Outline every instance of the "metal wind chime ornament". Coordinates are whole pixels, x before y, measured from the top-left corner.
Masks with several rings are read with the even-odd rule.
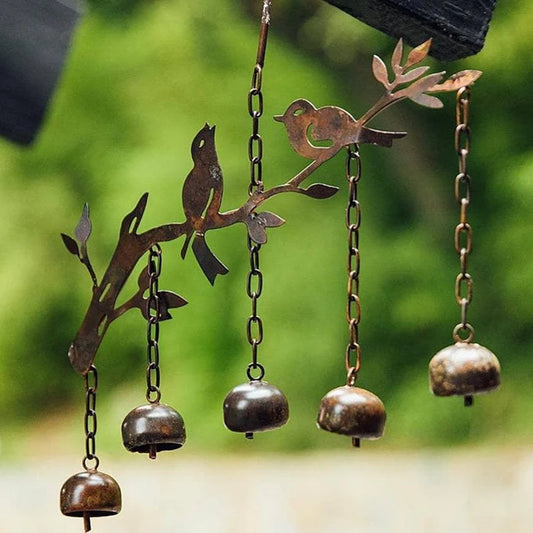
[[[160,402],[161,398],[160,379],[159,325],[161,318],[162,298],[169,297],[169,293],[159,291],[159,278],[162,266],[162,250],[158,243],[150,248],[148,255],[148,264],[143,274],[148,277],[149,285],[149,294],[146,304],[147,336],[146,399],[148,403],[140,406],[131,411],[125,418],[122,425],[122,437],[125,448],[131,452],[148,453],[151,459],[156,459],[157,452],[180,448],[185,442],[186,437],[184,421],[180,414],[171,407]]]
[[[263,322],[258,313],[258,302],[263,290],[263,275],[260,269],[259,252],[268,239],[266,229],[281,226],[285,221],[273,212],[259,210],[263,202],[283,193],[295,193],[317,199],[331,198],[339,189],[335,186],[321,183],[303,184],[317,168],[343,150],[346,154],[346,178],[348,185],[348,202],[345,215],[347,234],[347,304],[348,341],[344,357],[347,375],[346,384],[332,390],[321,400],[317,423],[321,429],[351,437],[354,446],[359,446],[360,439],[377,439],[383,434],[386,416],[383,402],[371,392],[357,386],[361,367],[359,280],[361,268],[359,241],[361,209],[358,199],[358,187],[361,176],[360,144],[388,147],[407,133],[372,129],[367,125],[377,114],[405,98],[432,109],[443,105],[434,93],[461,90],[461,106],[470,85],[482,74],[478,71],[462,71],[444,80],[444,72],[427,74],[429,67],[420,65],[430,51],[430,39],[411,50],[404,61],[403,42],[399,41],[393,53],[389,69],[379,57],[373,56],[372,73],[386,91],[359,120],[338,106],[317,107],[307,100],[299,99],[291,103],[283,114],[273,117],[285,126],[292,149],[311,162],[285,183],[266,188],[263,179],[263,142],[259,128],[263,110],[262,80],[270,18],[271,0],[263,0],[258,51],[248,98],[248,110],[252,120],[252,131],[248,144],[250,175],[247,198],[240,207],[222,212],[223,176],[216,149],[215,127],[204,124],[191,143],[193,167],[183,183],[182,194],[185,222],[165,224],[140,232],[139,228],[147,205],[148,193],[143,194],[135,207],[122,221],[118,242],[107,269],[99,281],[88,257],[87,242],[92,230],[88,206],[84,208],[73,238],[63,234],[62,238],[69,252],[78,257],[89,271],[93,285],[90,304],[68,354],[73,367],[84,378],[87,399],[85,416],[86,454],[83,463],[85,471],[70,478],[61,489],[61,511],[66,515],[83,517],[85,532],[90,530],[90,517],[118,514],[121,506],[120,489],[112,478],[97,471],[99,461],[95,454],[97,375],[93,360],[111,322],[136,307],[147,321],[147,403],[136,408],[127,415],[122,424],[123,444],[129,451],[146,453],[154,460],[160,451],[180,448],[185,442],[185,425],[179,413],[161,402],[159,338],[160,323],[172,318],[169,310],[187,305],[187,301],[175,293],[158,289],[162,260],[161,244],[185,237],[180,256],[185,259],[189,245],[198,264],[211,284],[228,270],[209,248],[206,238],[209,231],[240,223],[246,226],[250,265],[247,280],[247,293],[253,309],[245,327],[252,357],[246,371],[248,381],[232,389],[222,403],[226,428],[252,438],[256,433],[281,427],[289,419],[288,401],[279,389],[265,381],[265,368],[258,358],[258,348],[263,340]],[[486,359],[485,350],[472,343],[470,334],[454,346],[452,355],[447,354],[431,365],[435,393],[469,395],[495,386],[489,378],[479,387],[479,374]],[[468,186],[466,198],[461,198],[461,224],[456,233],[456,242],[465,234],[469,240],[472,232],[466,221],[466,208],[470,198],[466,160],[470,136],[467,124],[456,136],[467,135],[468,145],[458,149],[461,165],[457,188],[465,182]],[[471,298],[471,281],[465,267],[471,244],[467,243],[460,250],[462,269],[457,291],[466,283],[468,295],[459,299],[464,315],[457,331],[472,332],[466,320],[466,309]],[[117,304],[118,297],[138,262],[145,255],[149,261],[138,277],[138,290],[122,304]],[[450,377],[449,367],[458,367],[468,356],[461,377]],[[467,106],[461,116],[467,121]],[[491,373],[497,365],[492,361]],[[456,387],[450,392],[449,383]]]
[[[97,470],[100,462],[96,454],[96,435],[97,429],[96,406],[96,395],[98,384],[98,375],[95,366],[91,365],[84,377],[86,397],[86,409],[84,420],[86,454],[82,461],[84,471],[71,476],[62,486],[60,494],[60,509],[65,516],[83,517],[84,531],[87,532],[91,530],[91,517],[97,517],[114,515],[120,513],[122,502],[119,484],[110,476]]]
[[[455,249],[459,257],[461,270],[456,279],[455,288],[455,298],[461,309],[461,320],[452,331],[455,344],[440,351],[431,360],[429,366],[430,387],[436,396],[447,396],[458,395],[464,397],[464,406],[473,405],[473,395],[489,392],[497,388],[500,383],[500,365],[498,359],[490,350],[473,342],[474,329],[467,319],[467,312],[473,296],[473,278],[468,272],[468,259],[472,249],[472,229],[467,219],[467,210],[471,201],[471,177],[468,171],[467,163],[471,142],[471,132],[469,124],[471,93],[470,87],[462,87],[457,91],[456,109],[455,149],[458,155],[458,173],[455,179],[455,198],[460,207],[460,220],[455,229]]]
[[[228,430],[244,433],[246,438],[252,439],[255,433],[275,429],[284,425],[289,419],[289,406],[285,395],[276,387],[263,380],[266,368],[258,361],[258,348],[263,340],[263,320],[258,314],[258,302],[263,290],[263,274],[260,269],[259,259],[261,247],[266,241],[265,227],[274,227],[283,224],[284,220],[269,211],[253,216],[254,224],[248,226],[247,247],[249,252],[250,268],[247,278],[246,291],[251,301],[251,316],[247,319],[246,330],[247,339],[251,349],[251,361],[247,368],[246,373],[249,381],[233,388],[226,397],[223,404],[224,422]],[[262,87],[263,72],[270,19],[270,3],[265,1],[262,15],[256,63],[253,70],[251,88],[248,94],[248,109],[252,122],[252,131],[248,145],[248,155],[250,166],[250,180],[248,192],[250,198],[264,191],[263,172],[263,142],[259,128],[264,106]]]

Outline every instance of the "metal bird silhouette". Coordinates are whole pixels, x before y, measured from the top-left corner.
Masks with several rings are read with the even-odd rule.
[[[195,235],[192,245],[193,252],[202,270],[212,285],[218,274],[224,275],[229,271],[212,252],[207,245],[202,229],[204,219],[217,214],[220,209],[223,191],[223,178],[215,146],[215,126],[211,127],[206,123],[193,140],[191,150],[194,166],[185,180],[182,191],[182,201],[188,227],[186,234],[186,239],[181,251],[181,257],[185,258],[188,246],[193,234]]]
[[[367,127],[343,109],[333,106],[322,107],[317,109],[312,103],[304,99],[299,99],[291,103],[283,115],[278,115],[273,118],[284,124],[287,130],[290,144],[298,154],[321,163],[331,158],[343,147],[353,143],[363,143],[374,144],[386,147],[391,147],[394,139],[405,137],[406,132],[391,132],[372,129]],[[327,146],[315,145],[311,142],[329,142]]]

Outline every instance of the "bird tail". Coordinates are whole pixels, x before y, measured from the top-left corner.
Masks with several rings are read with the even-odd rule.
[[[215,256],[208,246],[203,235],[197,233],[193,242],[192,245],[193,252],[203,272],[213,286],[217,275],[223,275],[228,273],[229,271],[225,265]]]
[[[182,259],[185,259],[186,254],[189,243],[194,232],[192,231],[191,231],[186,234],[186,238],[183,246],[181,250],[181,255]]]
[[[365,127],[360,130],[359,139],[355,142],[373,144],[379,145],[385,147],[391,147],[394,139],[399,139],[406,136],[408,134],[405,132],[395,132],[383,131]]]

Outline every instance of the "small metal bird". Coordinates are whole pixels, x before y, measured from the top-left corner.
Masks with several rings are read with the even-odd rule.
[[[320,162],[324,162],[335,155],[343,147],[355,143],[367,143],[388,147],[392,146],[393,140],[404,137],[406,132],[391,132],[372,129],[365,126],[344,110],[338,107],[332,106],[317,108],[310,102],[304,99],[298,99],[289,106],[283,115],[278,115],[273,118],[284,124],[287,130],[290,144],[296,152],[304,157]],[[313,145],[311,141],[318,142],[329,142],[326,146]]]
[[[193,140],[191,150],[194,166],[185,180],[182,191],[182,201],[188,227],[186,239],[181,251],[182,258],[184,258],[191,238],[195,234],[192,246],[193,252],[199,264],[210,283],[214,284],[215,279],[218,274],[226,274],[228,270],[211,251],[207,245],[202,229],[204,218],[215,215],[220,211],[223,191],[223,178],[215,146],[215,126],[211,127],[206,123]]]

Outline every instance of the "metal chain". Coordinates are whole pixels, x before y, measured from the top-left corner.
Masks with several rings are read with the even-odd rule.
[[[348,273],[347,296],[346,315],[349,332],[349,341],[346,348],[345,362],[347,373],[347,382],[348,386],[354,386],[356,381],[361,362],[361,348],[359,342],[359,325],[361,317],[361,310],[359,294],[360,257],[359,246],[359,230],[361,222],[361,208],[357,198],[357,190],[361,175],[361,161],[358,146],[354,144],[347,147],[346,176],[349,186],[349,195],[345,221],[348,232],[348,254],[347,269]],[[355,161],[355,169],[352,168]]]
[[[158,243],[150,247],[148,258],[149,292],[149,296],[147,302],[147,357],[146,380],[147,387],[146,398],[149,403],[158,403],[161,398],[160,384],[159,349],[159,325],[161,316],[159,290],[159,277],[161,273],[162,263],[162,250]]]
[[[471,178],[468,172],[467,159],[470,152],[471,138],[469,123],[469,109],[471,97],[471,87],[464,87],[458,90],[456,100],[456,114],[455,147],[458,157],[458,173],[455,179],[455,197],[460,207],[460,221],[455,230],[454,238],[456,251],[459,257],[461,270],[456,279],[455,286],[455,298],[461,310],[461,322],[454,327],[453,337],[456,342],[465,342],[470,343],[474,337],[474,328],[468,323],[467,316],[468,307],[472,301],[473,293],[473,280],[468,271],[468,259],[472,249],[472,229],[467,220],[467,210],[471,200]]]
[[[270,20],[270,16],[271,0],[263,0],[263,7],[256,63],[253,70],[251,88],[248,94],[248,112],[252,119],[252,133],[249,139],[248,146],[248,154],[250,165],[250,176],[249,195],[251,195],[256,191],[263,191],[262,172],[263,142],[259,132],[259,120],[263,113],[262,75],[263,71]]]
[[[263,0],[263,7],[256,63],[253,70],[251,88],[248,94],[248,111],[252,121],[252,132],[248,142],[248,156],[250,164],[250,182],[248,190],[250,196],[263,190],[262,166],[263,150],[263,142],[259,132],[259,125],[263,110],[262,77],[270,18],[271,0]],[[251,301],[251,314],[247,321],[246,329],[247,339],[251,347],[252,355],[252,360],[247,369],[247,375],[250,380],[262,380],[265,374],[265,369],[258,361],[258,347],[263,339],[263,322],[257,313],[257,304],[262,292],[263,284],[263,275],[260,270],[259,257],[261,246],[255,242],[247,235],[247,244],[250,261],[250,269],[248,274],[246,292]],[[254,370],[258,371],[257,375],[252,374]]]
[[[84,469],[89,470],[96,470],[99,465],[99,460],[96,454],[96,440],[95,440],[97,429],[96,402],[96,395],[98,383],[98,377],[96,367],[92,364],[84,378],[86,398],[86,406],[84,418],[85,444],[85,449],[86,453],[82,463]],[[87,464],[94,459],[95,463],[92,467]]]

